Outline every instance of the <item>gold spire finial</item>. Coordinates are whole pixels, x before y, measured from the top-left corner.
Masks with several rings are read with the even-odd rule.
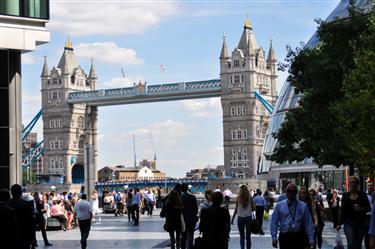
[[[245,22],[245,26],[244,27],[248,29],[252,29],[251,24],[251,22],[248,16],[247,14]]]
[[[68,34],[67,39],[67,40],[65,44],[65,48],[68,49],[73,49],[72,44],[71,40],[70,42],[70,37]]]

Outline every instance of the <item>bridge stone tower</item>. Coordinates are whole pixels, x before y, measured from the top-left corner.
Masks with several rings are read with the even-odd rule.
[[[65,184],[78,183],[82,183],[87,173],[84,167],[86,159],[84,157],[85,145],[90,144],[96,144],[96,119],[97,109],[88,107],[84,104],[79,104],[71,105],[66,102],[69,92],[95,90],[97,75],[92,62],[88,77],[76,60],[73,50],[72,44],[68,38],[64,50],[57,67],[53,67],[49,72],[46,56],[41,75],[41,87],[42,100],[44,147],[43,174],[51,176],[48,180],[52,182],[57,180],[62,177]],[[94,153],[96,155],[95,146]]]
[[[245,24],[243,32],[238,45],[230,56],[225,35],[220,56],[220,71],[222,91],[221,101],[223,113],[224,160],[227,175],[239,178],[246,178],[256,176],[258,162],[260,157],[266,131],[268,127],[270,116],[260,102],[255,98],[255,91],[258,91],[270,103],[275,104],[276,98],[276,82],[277,74],[275,53],[271,41],[267,59],[263,47],[258,47],[249,18],[247,18]]]

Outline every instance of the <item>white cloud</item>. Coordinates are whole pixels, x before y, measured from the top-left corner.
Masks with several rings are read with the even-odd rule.
[[[140,81],[144,82],[143,77],[139,76],[129,76],[129,77],[122,78],[124,77],[117,77],[113,78],[108,81],[104,82],[100,87],[109,88],[115,88],[128,87],[132,87],[133,85],[133,83],[137,83]]]
[[[151,159],[154,155],[152,141],[154,142],[155,152],[172,153],[174,151],[182,149],[178,146],[182,139],[190,135],[192,130],[192,127],[184,123],[167,119],[166,121],[159,122],[135,129],[131,131],[122,133],[105,133],[101,138],[101,144],[110,144],[116,147],[111,152],[119,150],[133,153],[133,134],[135,135],[137,156],[138,159],[145,158]],[[153,139],[151,141],[151,135]]]
[[[116,35],[126,33],[142,33],[149,28],[156,27],[164,20],[179,13],[179,7],[177,1],[160,1],[156,0],[140,1],[123,1],[119,0],[115,1],[67,1],[51,1],[51,21],[48,26],[49,30],[65,33],[69,33],[75,36],[94,35],[101,35],[105,34]]]
[[[37,61],[36,60],[30,53],[26,53],[22,54],[22,63],[27,64],[33,64]]]
[[[115,64],[128,65],[134,65],[141,64],[142,60],[137,57],[135,50],[127,48],[118,47],[116,43],[112,42],[96,42],[94,43],[81,43],[75,46],[75,53],[77,57],[86,58],[93,58],[99,62]]]
[[[222,115],[220,98],[209,98],[211,99],[201,100],[186,100],[182,101],[182,105],[185,110],[189,112],[194,116],[203,117],[213,117],[220,116]]]

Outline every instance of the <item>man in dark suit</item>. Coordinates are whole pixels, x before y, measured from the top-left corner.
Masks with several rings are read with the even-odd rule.
[[[195,227],[198,220],[197,213],[198,215],[198,207],[197,202],[195,196],[189,193],[188,192],[188,185],[184,183],[181,187],[182,194],[181,196],[183,203],[184,207],[183,209],[183,213],[185,225],[185,232],[182,233],[181,244],[181,249],[192,249],[193,247],[193,243]]]
[[[43,239],[45,244],[45,246],[51,246],[53,245],[48,242],[46,231],[46,224],[44,216],[43,216],[46,211],[47,211],[44,206],[39,197],[39,196],[38,192],[35,192],[33,196],[34,198],[32,202],[33,216],[35,226],[39,228],[42,234]],[[37,246],[37,244],[34,245]],[[36,237],[35,240],[36,242]]]
[[[0,231],[0,241],[2,241],[2,243],[7,243],[10,239],[14,237],[17,232],[17,224],[15,211],[14,209],[10,207],[9,203],[10,199],[10,194],[8,190],[4,189],[0,189],[0,218],[1,222]]]
[[[16,244],[13,248],[22,249],[30,249],[30,244],[34,243],[35,233],[35,229],[33,223],[33,219],[32,206],[31,202],[21,199],[22,193],[22,188],[19,184],[14,184],[11,188],[12,200],[10,201],[10,205],[15,211],[16,216],[18,224],[17,232],[15,235],[18,240],[15,240]]]

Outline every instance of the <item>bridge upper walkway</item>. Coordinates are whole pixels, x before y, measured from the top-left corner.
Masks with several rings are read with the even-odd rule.
[[[221,83],[219,78],[210,80],[176,83],[152,85],[142,84],[136,84],[132,87],[109,89],[103,89],[92,91],[88,91],[70,92],[67,102],[73,104],[77,104],[84,103],[89,105],[98,106],[141,103],[150,102],[154,102],[189,99],[198,98],[219,97],[221,96]]]

